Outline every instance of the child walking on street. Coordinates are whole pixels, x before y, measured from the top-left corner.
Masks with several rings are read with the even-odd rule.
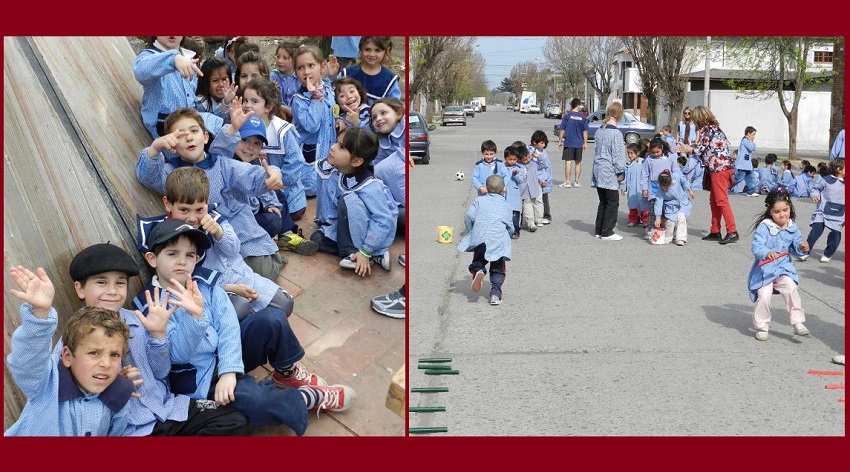
[[[754,223],[755,232],[751,248],[755,259],[749,273],[748,284],[750,299],[757,303],[753,315],[753,325],[756,331],[756,340],[767,341],[771,318],[770,303],[771,296],[775,291],[783,297],[795,335],[801,336],[810,335],[809,331],[804,325],[805,315],[798,292],[799,277],[791,258],[792,254],[799,257],[809,252],[809,243],[803,241],[801,232],[794,222],[795,214],[791,193],[786,188],[779,188],[768,193],[765,203],[767,209]]]
[[[535,232],[542,223],[543,216],[542,189],[539,184],[538,167],[534,161],[525,144],[519,141],[511,145],[516,149],[517,157],[521,164],[524,180],[520,187],[520,191],[522,202],[522,217],[525,226],[529,232]]]
[[[505,181],[506,187],[506,198],[511,209],[513,216],[512,221],[514,226],[514,230],[511,234],[511,239],[518,239],[520,235],[519,229],[522,210],[521,186],[525,181],[524,168],[518,164],[517,152],[513,146],[507,146],[504,151],[505,166],[510,174],[510,179]]]
[[[471,288],[474,293],[479,292],[486,272],[486,264],[490,262],[490,305],[499,305],[502,301],[502,286],[505,280],[505,262],[510,260],[511,252],[510,234],[514,231],[511,209],[505,198],[505,183],[501,176],[491,175],[486,179],[487,194],[478,196],[465,214],[465,225],[467,233],[458,245],[458,252],[473,252],[473,260],[468,269],[473,278]]]
[[[828,263],[840,245],[841,239],[841,232],[845,223],[845,197],[844,158],[836,158],[828,163],[831,175],[824,177],[812,190],[812,200],[818,205],[811,217],[811,230],[806,241],[812,250],[826,227],[830,230],[827,240],[827,244],[820,262]],[[804,262],[810,255],[806,254],[799,258]]]
[[[552,179],[551,162],[545,149],[548,145],[548,139],[545,132],[541,130],[536,130],[531,137],[531,144],[529,152],[537,161],[538,165],[538,170],[542,192],[543,216],[541,220],[542,224],[547,225],[551,223],[551,215],[549,201],[549,194],[553,187]]]

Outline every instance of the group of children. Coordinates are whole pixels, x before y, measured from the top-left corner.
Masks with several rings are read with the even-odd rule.
[[[137,217],[138,248],[150,271],[149,283],[133,300],[135,312],[126,309],[128,279],[140,273],[134,259],[118,246],[98,244],[84,248],[69,267],[77,294],[87,306],[71,316],[58,345],[50,347],[58,316],[51,306],[55,290],[45,271],[14,267],[9,272],[19,288],[10,292],[25,302],[21,308],[22,325],[14,334],[7,365],[29,402],[8,435],[247,435],[247,425],[287,425],[299,436],[307,429],[307,410],[347,411],[357,395],[346,385],[330,385],[299,363],[305,352],[288,321],[295,299],[275,282],[285,261],[278,252],[286,249],[305,256],[321,250],[341,257],[340,266],[366,277],[374,263],[390,270],[389,247],[404,224],[406,154],[404,113],[396,76],[382,65],[392,48],[390,37],[361,37],[361,62],[341,71],[314,46],[282,43],[276,48],[274,72],[244,38],[227,41],[225,58],[212,57],[201,64],[179,37],[156,37],[137,57],[133,71],[144,88],[141,118],[154,140],[139,153],[135,172],[140,183],[162,196],[165,215]],[[316,197],[316,231],[307,240],[296,223],[304,217],[308,195]],[[271,380],[258,382],[246,373],[267,364],[273,368]]]

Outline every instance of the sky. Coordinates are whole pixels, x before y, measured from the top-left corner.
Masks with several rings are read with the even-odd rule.
[[[477,50],[485,58],[485,74],[489,90],[498,86],[504,78],[508,77],[513,66],[521,62],[529,61],[539,58],[542,64],[544,60],[542,52],[547,37],[491,36],[478,36]]]

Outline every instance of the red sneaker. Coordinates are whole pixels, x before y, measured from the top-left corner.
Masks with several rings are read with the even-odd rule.
[[[323,400],[315,407],[318,417],[322,410],[334,412],[341,412],[350,408],[356,397],[355,391],[350,387],[343,385],[333,385],[329,386],[321,386],[303,387],[310,388],[321,391],[323,395]]]
[[[323,378],[304,369],[300,363],[295,363],[295,373],[290,377],[286,377],[275,371],[272,376],[272,380],[278,387],[285,388],[298,388],[304,386],[326,386],[327,382]]]

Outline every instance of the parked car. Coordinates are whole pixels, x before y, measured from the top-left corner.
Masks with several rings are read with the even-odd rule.
[[[512,111],[514,110],[514,106],[512,105],[507,105],[507,111]]]
[[[447,106],[443,108],[442,117],[442,126],[446,126],[450,123],[459,123],[465,126],[466,124],[466,114],[461,106]]]
[[[552,118],[561,119],[563,114],[560,106],[556,104],[552,104],[547,106],[544,112],[544,118]]]
[[[624,116],[617,124],[618,128],[624,136],[624,141],[628,144],[636,143],[642,138],[647,138],[651,139],[657,134],[655,125],[642,122],[629,112],[624,112]],[[606,114],[605,110],[598,110],[588,117],[588,141],[594,141],[594,136],[601,124],[605,120]],[[554,126],[553,133],[557,136],[560,130],[560,123]]]
[[[436,129],[436,125],[428,125],[423,116],[416,112],[410,112],[408,115],[408,128],[409,152],[412,157],[419,160],[421,164],[426,165],[430,163],[429,144],[430,146],[429,131]]]
[[[540,105],[534,104],[530,105],[529,104],[528,113],[531,114],[540,114],[541,110],[539,106]]]
[[[462,107],[467,117],[468,116],[475,117],[475,110],[473,106],[468,104],[467,105],[463,105]]]

